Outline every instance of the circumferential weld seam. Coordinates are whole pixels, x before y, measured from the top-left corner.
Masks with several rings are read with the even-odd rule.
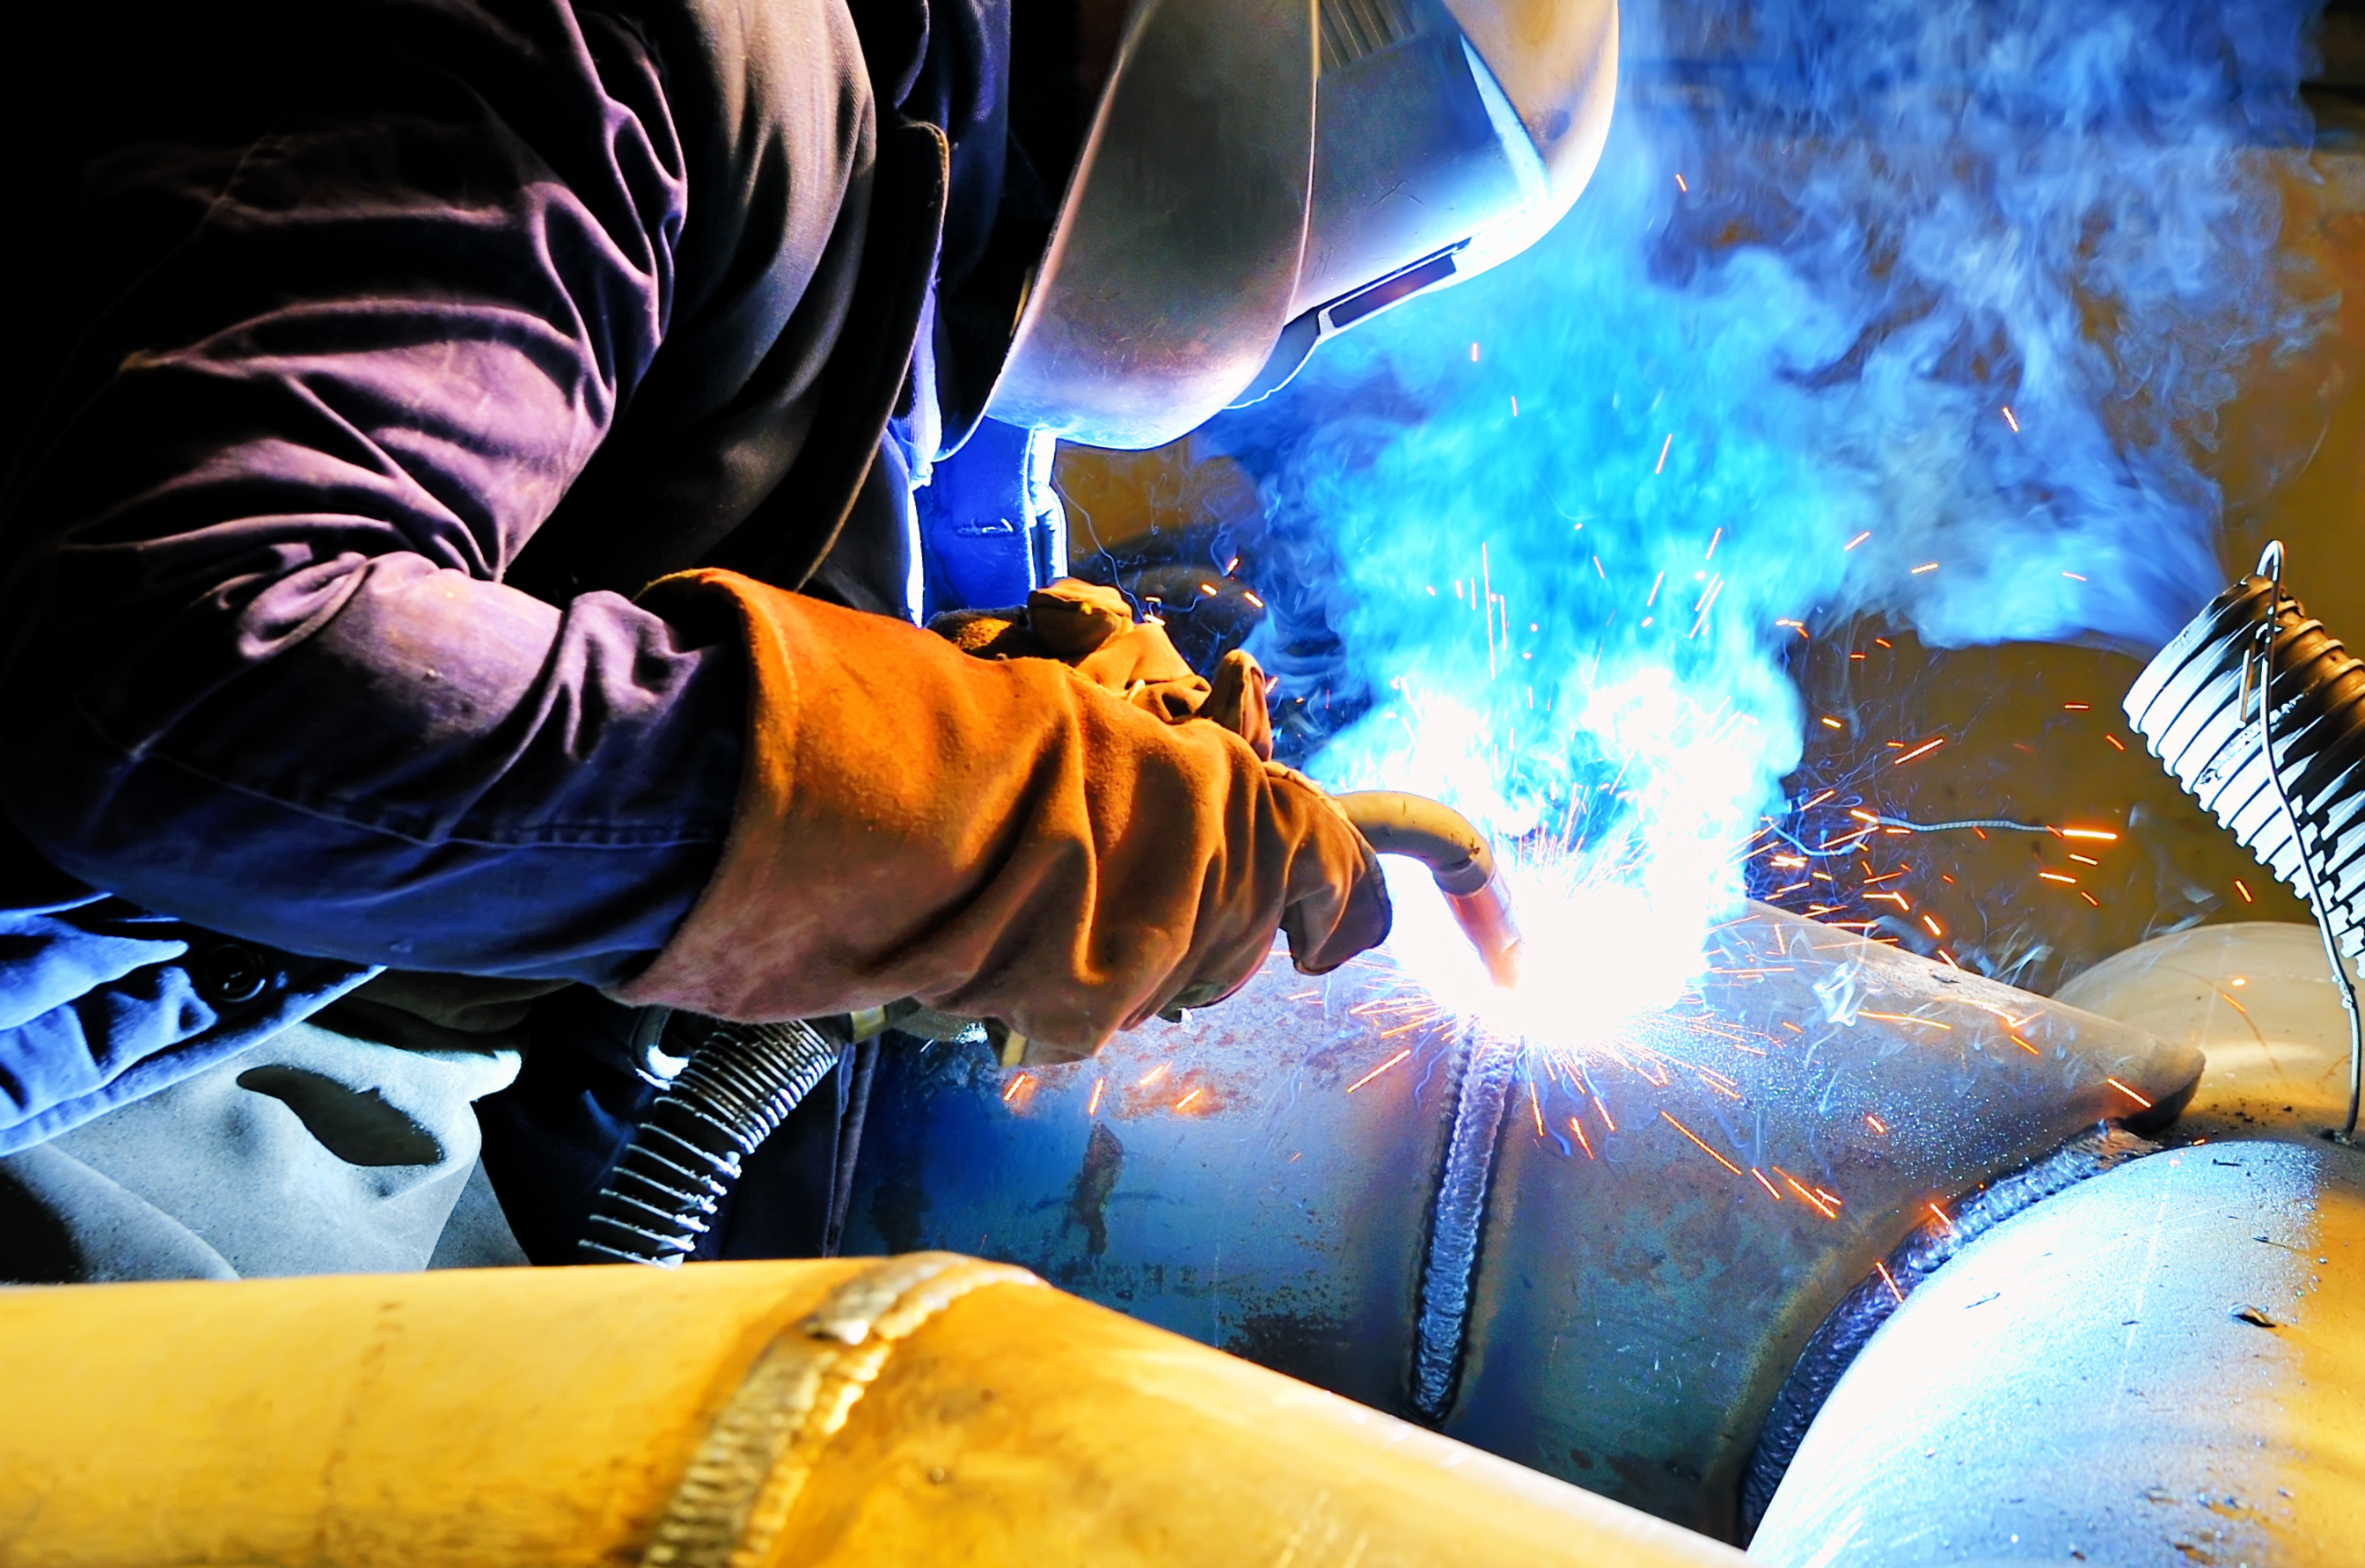
[[[880,1376],[896,1346],[962,1295],[993,1284],[1042,1285],[1028,1271],[947,1253],[918,1253],[891,1260],[838,1287],[821,1308],[776,1338],[753,1364],[694,1453],[641,1560],[644,1568],[757,1568],[768,1561],[816,1463],[867,1388]]]

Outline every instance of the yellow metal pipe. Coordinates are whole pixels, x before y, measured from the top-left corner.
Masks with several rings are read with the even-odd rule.
[[[17,1568],[149,1568],[161,1563],[469,1565],[970,1563],[1284,1565],[1290,1568],[1564,1562],[1612,1568],[1742,1563],[1729,1548],[1043,1286],[1024,1271],[938,1253],[893,1260],[700,1265],[678,1272],[602,1268],[0,1290],[0,1559]]]

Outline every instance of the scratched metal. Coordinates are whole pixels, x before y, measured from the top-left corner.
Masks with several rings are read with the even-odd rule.
[[[1064,1289],[1382,1408],[1398,1409],[1404,1394],[1430,1197],[1443,1160],[1456,1074],[1435,1029],[1405,1026],[1403,985],[1392,970],[1363,960],[1321,980],[1299,976],[1278,956],[1244,994],[1174,1026],[1157,1022],[1115,1041],[1092,1061],[1022,1071],[1000,1070],[982,1047],[884,1051],[874,1084],[843,1249],[848,1254],[944,1249],[1021,1263]],[[1354,1083],[1401,1048],[1413,1054],[1351,1094]]]
[[[1837,1385],[1776,1495],[1749,1554],[1770,1568],[1887,1568],[2083,1560],[2121,1568],[2310,1568],[2358,1562],[2365,1508],[2365,1153],[2311,1138],[2304,1143],[2227,1141],[2156,1154],[2080,1184],[2001,1223],[1913,1291]]]
[[[1683,1004],[1598,1031],[1523,1042],[1476,1252],[1462,1377],[1442,1427],[1451,1435],[1711,1534],[1732,1533],[1740,1471],[1774,1392],[1814,1327],[1927,1212],[2101,1120],[2175,1103],[2200,1073],[2200,1053],[1762,905],[1714,935],[1712,969]],[[1375,958],[1315,981],[1275,961],[1239,998],[1118,1040],[1093,1061],[1018,1074],[957,1049],[905,1054],[881,1067],[846,1250],[941,1247],[1023,1263],[1078,1293],[1393,1412],[1407,1413],[1422,1257],[1447,1150],[1453,1057],[1473,1043],[1393,967]]]

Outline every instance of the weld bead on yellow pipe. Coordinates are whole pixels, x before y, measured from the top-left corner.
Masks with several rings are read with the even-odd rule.
[[[697,1265],[677,1272],[594,1268],[0,1290],[0,1559],[17,1568],[115,1568],[196,1562],[383,1568],[924,1563],[1410,1568],[1413,1564],[1583,1563],[1591,1568],[1739,1568],[1732,1549],[1053,1290],[1018,1270],[936,1253],[893,1260]]]

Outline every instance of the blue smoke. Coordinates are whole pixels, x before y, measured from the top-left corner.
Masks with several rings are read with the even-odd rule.
[[[1627,9],[1620,114],[1593,186],[1546,241],[1487,276],[1382,318],[1325,349],[1291,389],[1208,432],[1257,475],[1266,510],[1259,580],[1276,610],[1256,649],[1299,693],[1355,718],[1311,764],[1328,782],[1419,789],[1453,800],[1523,846],[1530,912],[1576,888],[1618,890],[1617,929],[1696,952],[1701,923],[1740,895],[1740,857],[1800,756],[1804,713],[1783,665],[1787,649],[1849,614],[1888,612],[1940,646],[2025,638],[2154,648],[2226,580],[2215,549],[2222,500],[2203,465],[2244,369],[2301,349],[2324,317],[2277,251],[2277,175],[2303,162],[2310,124],[2298,96],[2313,7],[2282,0],[1944,3],[1707,0]]]

